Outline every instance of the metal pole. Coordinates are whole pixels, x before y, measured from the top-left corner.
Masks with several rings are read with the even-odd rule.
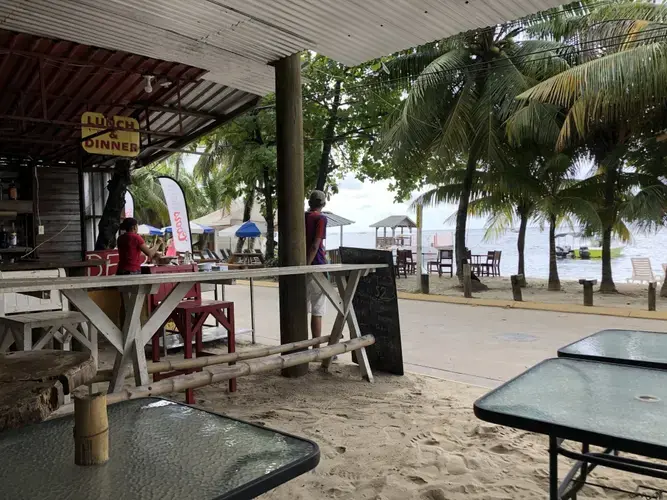
[[[558,492],[558,441],[556,437],[550,434],[549,441],[549,496],[550,500],[558,500],[559,493]]]
[[[255,320],[254,305],[254,282],[253,278],[250,278],[250,298],[251,320],[251,328],[252,344],[256,344]]]
[[[339,247],[342,247],[343,245],[343,226],[340,226],[340,242]]]

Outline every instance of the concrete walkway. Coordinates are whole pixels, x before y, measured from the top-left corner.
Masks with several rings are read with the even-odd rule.
[[[399,300],[404,359],[406,370],[486,387],[494,387],[547,357],[555,357],[558,348],[601,329],[610,328],[667,331],[667,321],[563,313],[474,306],[412,300]],[[279,344],[278,289],[255,286],[255,299],[257,342],[265,344]],[[244,285],[226,286],[226,298],[235,302],[237,328],[250,328],[249,288]],[[335,318],[334,308],[330,306],[324,321],[325,335],[332,326]],[[249,336],[243,335],[239,339],[249,340]]]

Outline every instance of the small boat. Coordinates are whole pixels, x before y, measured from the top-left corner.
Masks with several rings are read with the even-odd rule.
[[[562,259],[570,257],[570,258],[586,260],[602,258],[602,247],[600,241],[594,241],[595,245],[591,246],[587,244],[590,240],[584,238],[583,241],[577,241],[583,237],[583,233],[562,233],[556,235],[556,253],[557,257]],[[611,246],[611,258],[617,258],[622,256],[623,246]],[[565,239],[571,237],[571,245],[566,244]]]
[[[574,258],[585,259],[602,259],[602,247],[588,247],[584,246],[573,251],[574,255]],[[622,256],[623,251],[623,247],[611,247],[611,258],[617,258]]]

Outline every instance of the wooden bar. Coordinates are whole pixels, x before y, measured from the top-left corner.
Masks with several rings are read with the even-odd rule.
[[[127,388],[107,396],[107,403],[112,404],[122,401],[182,391],[225,381],[243,376],[303,365],[307,368],[309,362],[324,360],[348,352],[355,351],[375,343],[375,339],[371,334],[333,345],[286,355],[263,359],[253,362],[241,362],[232,366],[222,368],[214,372],[205,371],[171,378],[140,387]]]
[[[318,345],[329,342],[329,335],[305,341],[282,345],[248,349],[244,351],[219,355],[206,356],[198,358],[181,360],[169,361],[171,360],[149,363],[147,367],[148,374],[199,368],[226,363],[230,363],[285,353]],[[110,381],[113,370],[98,370],[98,371],[92,383]]]
[[[0,293],[51,290],[97,289],[130,287],[151,284],[173,283],[173,274],[146,274],[130,276],[110,276],[93,278],[89,277],[74,277],[39,279],[22,279],[0,280]],[[386,268],[387,264],[329,264],[316,266],[302,266],[267,268],[204,272],[178,273],[178,279],[179,283],[206,283],[227,282],[234,279],[265,278],[284,276],[308,275],[314,273],[346,274],[352,271],[371,270]]]

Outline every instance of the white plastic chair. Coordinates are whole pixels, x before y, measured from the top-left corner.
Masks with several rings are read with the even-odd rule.
[[[627,280],[627,282],[651,283],[652,282],[656,283],[659,282],[656,278],[653,272],[650,259],[648,258],[633,258],[631,259],[633,270],[632,277]]]

